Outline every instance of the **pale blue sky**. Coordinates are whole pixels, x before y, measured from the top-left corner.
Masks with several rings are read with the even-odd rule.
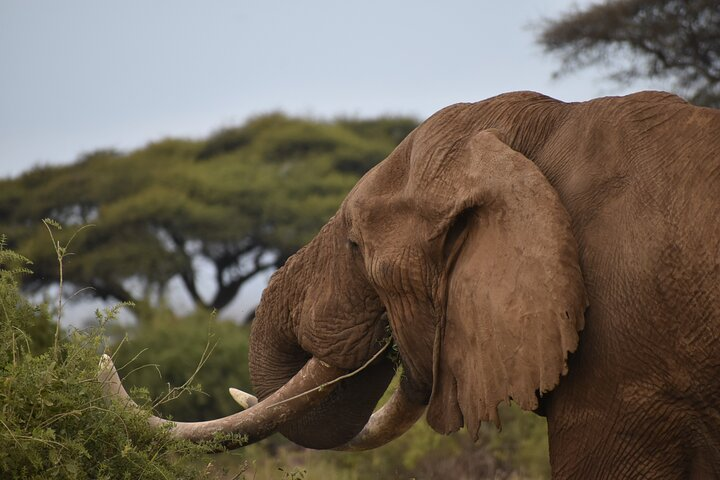
[[[75,160],[81,153],[100,148],[131,149],[165,136],[201,137],[220,127],[243,122],[248,116],[273,110],[325,118],[343,115],[409,114],[422,118],[453,102],[478,100],[510,90],[532,89],[569,101],[628,91],[601,79],[601,73],[584,73],[555,81],[550,76],[558,65],[556,59],[544,55],[535,43],[532,24],[578,4],[571,0],[506,0],[502,2],[447,0],[435,2],[379,0],[344,2],[335,0],[265,1],[218,0],[194,1],[0,0],[0,177],[15,175],[37,163],[63,163]]]

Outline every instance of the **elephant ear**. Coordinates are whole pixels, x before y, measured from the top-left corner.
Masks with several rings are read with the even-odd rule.
[[[439,432],[448,434],[465,425],[475,441],[482,421],[493,421],[499,427],[497,404],[511,399],[527,411],[538,408],[537,392],[541,395],[558,385],[561,375],[567,373],[567,355],[576,349],[587,303],[576,243],[571,230],[570,219],[556,192],[533,162],[501,141],[495,131],[484,131],[467,137],[453,147],[444,157],[442,169],[450,174],[440,198],[439,227],[430,237],[445,270],[441,291],[445,291],[445,311],[438,325],[434,348],[433,385],[427,417],[429,424]]]

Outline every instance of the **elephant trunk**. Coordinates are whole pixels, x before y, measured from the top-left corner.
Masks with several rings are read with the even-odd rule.
[[[293,306],[286,303],[304,297],[304,292],[295,290],[304,286],[303,282],[295,281],[298,258],[291,258],[288,263],[274,275],[265,291],[252,326],[249,363],[252,382],[257,396],[262,400],[280,389],[295,376],[312,355],[301,348],[297,336],[297,323],[302,320],[293,316]],[[308,448],[329,449],[342,445],[354,438],[365,426],[377,402],[387,388],[394,374],[394,363],[384,355],[370,364],[363,370],[338,383],[324,399],[302,414],[280,425],[278,431],[295,443]],[[297,255],[308,254],[307,248]],[[297,295],[287,295],[294,290]]]
[[[250,376],[257,396],[262,400],[283,387],[316,352],[303,351],[297,333],[307,318],[303,318],[303,301],[313,295],[309,293],[311,282],[306,278],[319,251],[323,251],[322,239],[317,238],[288,260],[286,264],[274,274],[265,290],[253,324],[250,339]],[[394,363],[383,354],[362,370],[339,382],[324,399],[300,415],[279,426],[278,431],[294,442],[307,448],[328,449],[342,445],[354,438],[365,426],[376,404],[387,388],[395,372]],[[322,357],[322,352],[318,352],[318,358],[329,363],[335,363],[335,359]],[[376,333],[382,335],[382,328]]]
[[[329,394],[306,411],[279,426],[278,431],[295,443],[308,448],[323,449],[332,449],[340,451],[361,451],[373,449],[386,444],[405,433],[421,417],[427,405],[415,403],[402,386],[398,386],[389,400],[377,411],[373,413],[373,408],[386,389],[394,374],[394,363],[384,356],[374,361],[365,369],[338,383]],[[267,364],[258,361],[257,357],[251,355],[251,369],[256,390],[261,399],[268,398],[269,389],[257,387],[259,377],[266,377]],[[266,346],[261,349],[266,355],[282,357],[286,354],[287,349]],[[273,362],[275,378],[279,378],[277,371],[277,363]],[[285,369],[293,361],[282,362]],[[285,375],[292,375],[293,371],[286,371]]]

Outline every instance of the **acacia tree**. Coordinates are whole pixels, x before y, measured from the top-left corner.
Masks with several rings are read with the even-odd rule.
[[[405,118],[319,122],[273,114],[253,119],[240,127],[223,129],[204,141],[166,139],[131,152],[97,151],[69,166],[37,168],[17,178],[0,180],[0,230],[13,241],[11,247],[35,260],[34,274],[24,286],[33,291],[58,283],[57,264],[41,219],[49,216],[73,230],[75,225],[90,223],[96,225],[72,242],[76,255],[65,258],[65,277],[79,286],[90,286],[97,297],[142,303],[162,297],[169,281],[177,276],[196,305],[220,310],[231,302],[244,283],[262,271],[278,267],[303,244],[310,240],[328,219],[360,176],[383,158],[416,126],[415,120]],[[211,271],[215,288],[201,289],[198,278]]]
[[[592,65],[606,65],[615,70],[611,78],[621,82],[627,82],[639,77],[671,79],[677,92],[696,104],[720,108],[720,4],[715,0],[610,0],[592,5],[583,10],[572,11],[555,20],[546,21],[537,40],[550,53],[558,54],[563,61],[559,73],[566,73]]]

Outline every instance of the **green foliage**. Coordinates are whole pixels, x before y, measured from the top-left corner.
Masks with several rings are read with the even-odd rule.
[[[547,425],[546,419],[522,410],[514,404],[510,406],[504,406],[499,409],[503,427],[499,433],[492,425],[484,425],[484,435],[490,452],[497,461],[507,469],[519,472],[527,478],[550,478],[549,452]]]
[[[57,351],[53,348],[54,330],[48,310],[31,305],[18,291],[17,264],[28,265],[24,258],[6,249],[3,241],[0,248],[0,406],[0,479],[126,479],[209,478],[209,470],[197,468],[211,445],[199,446],[171,439],[167,431],[150,428],[146,420],[150,411],[127,408],[122,402],[108,402],[97,378],[99,353],[103,345],[102,326],[117,313],[117,309],[108,309],[109,318],[100,316],[100,328],[88,331],[75,331],[63,336]]]
[[[156,407],[163,416],[168,416],[179,421],[193,421],[206,420],[236,413],[240,408],[229,395],[228,388],[235,387],[249,392],[250,383],[247,365],[248,351],[249,327],[217,319],[206,312],[199,312],[180,318],[165,310],[157,310],[148,322],[142,322],[131,329],[114,357],[125,386],[147,389],[151,398],[175,397],[172,388],[182,386],[195,372],[196,368],[205,354],[209,355],[202,368],[193,378],[193,382],[202,386],[203,393],[193,389],[170,402],[164,402]]]
[[[16,363],[32,351],[39,353],[47,351],[53,345],[53,326],[47,308],[35,306],[31,304],[21,296],[17,288],[17,276],[31,274],[28,267],[32,264],[29,260],[13,251],[6,248],[6,239],[5,235],[0,235],[0,341],[3,348],[0,352],[0,368]]]
[[[359,177],[387,155],[417,123],[408,118],[346,119],[328,122],[292,118],[278,113],[253,118],[241,126],[223,129],[204,140],[166,139],[131,152],[97,151],[68,166],[37,168],[15,179],[0,180],[0,226],[15,242],[11,247],[34,259],[36,276],[26,279],[24,286],[33,291],[58,282],[56,255],[47,249],[47,231],[36,219],[52,217],[67,227],[92,223],[97,226],[75,241],[75,250],[82,253],[65,260],[65,274],[77,285],[92,287],[91,293],[99,297],[141,303],[157,302],[171,278],[178,276],[198,307],[221,309],[231,302],[243,284],[257,273],[281,265],[295,251],[310,240],[335,211]],[[215,272],[214,295],[204,296],[196,284],[199,264],[211,265]],[[56,232],[62,245],[69,239],[60,232]],[[140,288],[131,289],[129,279]]]

